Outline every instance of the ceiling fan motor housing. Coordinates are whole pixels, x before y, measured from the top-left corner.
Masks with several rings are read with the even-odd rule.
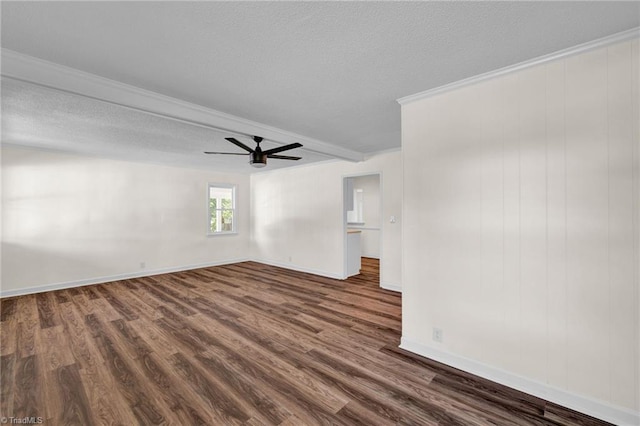
[[[267,156],[262,153],[261,149],[258,146],[255,151],[250,154],[250,159],[249,163],[254,167],[261,168],[261,167],[265,167],[267,163]]]

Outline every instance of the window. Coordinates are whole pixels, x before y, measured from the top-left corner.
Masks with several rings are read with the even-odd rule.
[[[353,189],[353,210],[347,211],[347,222],[354,224],[364,224],[363,211],[364,192],[363,189]]]
[[[208,184],[208,211],[209,223],[208,234],[215,234],[236,233],[236,228],[235,221],[236,217],[235,210],[235,185],[213,184]]]

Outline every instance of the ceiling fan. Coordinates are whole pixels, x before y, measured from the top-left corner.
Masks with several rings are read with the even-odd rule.
[[[266,166],[267,162],[267,158],[270,158],[286,160],[300,160],[302,157],[275,155],[280,152],[304,146],[299,143],[294,143],[263,151],[260,147],[260,142],[262,142],[263,138],[258,136],[254,136],[253,139],[256,143],[256,148],[252,149],[234,138],[230,137],[224,139],[247,151],[247,153],[215,152],[205,152],[205,154],[243,155],[250,155],[250,159],[249,163],[254,167],[260,168]]]

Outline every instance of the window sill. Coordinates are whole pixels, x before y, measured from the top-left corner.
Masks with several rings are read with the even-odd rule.
[[[209,233],[208,232],[207,237],[229,236],[237,235],[240,234],[236,231],[229,231],[231,232],[227,232]]]

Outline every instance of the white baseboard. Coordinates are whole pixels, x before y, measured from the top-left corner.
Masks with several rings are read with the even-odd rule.
[[[305,273],[322,276],[324,277],[343,280],[345,278],[340,275],[320,270],[302,267],[289,263],[281,262],[259,258],[254,258],[250,260],[258,263],[262,263],[267,265],[279,267]]]
[[[621,426],[633,426],[640,425],[640,413],[626,408],[614,406],[605,402],[589,398],[505,371],[468,358],[463,357],[422,344],[403,337],[399,347],[406,350],[478,376],[509,387],[594,417]]]
[[[197,264],[179,266],[150,270],[145,270],[122,274],[70,281],[23,288],[4,291],[0,290],[0,298],[24,295],[56,290],[110,282],[114,281],[162,274],[209,267],[242,262],[252,260],[248,258],[236,258],[227,260]]]
[[[401,286],[394,284],[380,281],[380,287],[384,289],[396,292],[402,293],[402,289]]]
[[[324,271],[302,267],[288,263],[272,261],[267,259],[251,258],[239,258],[220,261],[164,268],[152,270],[145,270],[128,273],[77,280],[9,290],[4,291],[0,289],[0,298],[10,297],[64,289],[128,279],[182,271],[249,261],[253,261],[300,272],[308,273],[334,279],[344,279],[342,276]],[[386,289],[397,291],[395,286],[391,286]]]

